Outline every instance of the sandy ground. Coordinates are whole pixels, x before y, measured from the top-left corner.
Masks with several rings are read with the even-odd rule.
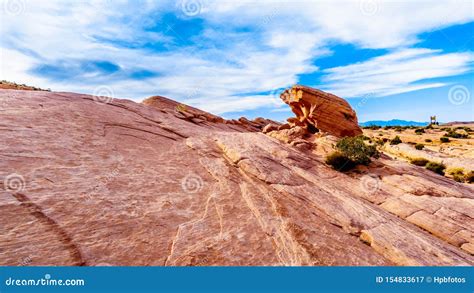
[[[416,128],[398,130],[393,128],[389,129],[381,128],[376,130],[372,129],[364,129],[364,134],[373,140],[382,139],[386,139],[390,140],[397,136],[399,136],[403,143],[396,145],[391,145],[387,142],[382,148],[383,152],[394,158],[405,160],[409,160],[412,158],[422,158],[443,163],[449,168],[463,168],[466,172],[474,170],[474,123],[468,124],[457,124],[446,126],[445,125],[433,126],[433,129],[425,129],[425,133],[419,134],[415,133]],[[441,142],[440,138],[447,133],[451,128],[459,133],[468,134],[469,138],[455,138],[449,137],[450,142]],[[423,144],[424,148],[420,150],[415,149],[415,144]]]

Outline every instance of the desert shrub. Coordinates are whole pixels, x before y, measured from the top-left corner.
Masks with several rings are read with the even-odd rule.
[[[430,139],[425,139],[425,142],[432,142],[432,140]]]
[[[422,150],[424,148],[424,144],[418,143],[415,145],[415,149],[420,150]]]
[[[468,134],[459,133],[454,130],[451,129],[443,135],[446,137],[457,138],[467,138],[469,137]]]
[[[433,129],[433,128],[432,124],[430,124],[426,126],[425,129]]]
[[[390,143],[392,145],[397,145],[401,143],[402,143],[402,142],[399,136],[394,136],[396,137],[392,139]]]
[[[378,133],[378,136],[383,136],[383,133]]]
[[[370,141],[370,137],[363,135],[361,135],[361,136],[363,140],[366,140]]]
[[[384,137],[385,138],[382,138],[383,143],[385,143],[389,141],[389,139]]]
[[[465,181],[469,183],[474,183],[474,171],[471,171],[465,175]]]
[[[327,156],[325,162],[329,165],[333,167],[333,169],[340,171],[346,171],[351,169],[355,167],[356,165],[353,161],[343,154],[337,151],[335,151]]]
[[[375,142],[375,144],[382,146],[384,145],[385,141],[382,139],[376,139]]]
[[[375,125],[368,125],[370,126],[365,126],[361,128],[366,129],[377,130],[381,128],[381,126]]]
[[[442,143],[446,143],[450,141],[451,140],[447,137],[444,137],[444,136],[440,138],[440,140]]]
[[[422,135],[420,134],[425,133],[425,130],[423,128],[419,128],[415,130],[415,133],[419,135]]]
[[[458,182],[464,182],[465,180],[464,169],[462,168],[456,167],[454,168],[449,168],[447,171],[448,174],[452,175],[453,179]]]
[[[373,157],[377,158],[380,155],[375,145],[367,145],[364,141],[363,136],[358,136],[356,137],[345,137],[338,141],[336,145],[337,150],[356,164],[363,164],[367,165],[370,161],[370,158]]]
[[[423,158],[412,158],[410,161],[410,163],[418,166],[425,166],[429,161],[427,159]]]
[[[459,167],[452,167],[454,168],[449,168],[447,171],[448,174],[452,175],[461,174],[459,175],[464,175],[464,169]]]
[[[443,163],[434,162],[431,161],[427,163],[425,167],[429,170],[441,175],[444,175],[444,171],[446,168],[446,167]]]
[[[454,129],[459,130],[464,130],[466,132],[470,132],[473,130],[469,127],[463,126],[459,126]]]

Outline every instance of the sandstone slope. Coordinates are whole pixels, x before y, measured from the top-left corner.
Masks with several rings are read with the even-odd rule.
[[[323,134],[308,141],[309,147],[301,148],[260,132],[267,120],[249,121],[229,121],[161,97],[153,97],[141,104],[115,98],[108,103],[99,103],[90,95],[35,91],[0,90],[2,105],[0,112],[0,265],[314,265],[474,265],[474,187],[458,183],[423,169],[384,157],[365,168],[346,174],[335,171],[325,165],[317,150],[326,138]]]

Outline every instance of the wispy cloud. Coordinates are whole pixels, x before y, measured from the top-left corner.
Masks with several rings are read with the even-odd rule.
[[[344,96],[351,96],[369,91],[382,95],[428,87],[441,86],[443,82],[416,83],[426,79],[449,76],[466,72],[472,60],[471,53],[458,53],[444,54],[440,51],[408,48],[417,41],[417,34],[473,20],[470,1],[391,2],[387,1],[373,1],[377,6],[367,8],[364,1],[305,1],[301,2],[263,1],[114,1],[19,1],[24,4],[21,11],[13,13],[6,8],[11,0],[0,0],[2,5],[0,34],[1,64],[0,78],[61,90],[93,93],[96,87],[106,85],[113,89],[115,96],[139,100],[152,95],[164,95],[219,114],[268,107],[278,107],[272,94],[261,94],[297,83],[299,75],[319,72],[317,59],[330,53],[332,44],[349,43],[361,48],[387,48],[391,52],[387,55],[363,62],[322,71],[324,86]]]
[[[446,84],[442,82],[430,82],[425,80],[462,74],[468,72],[471,64],[474,60],[474,53],[458,53],[442,54],[440,50],[418,49],[403,49],[386,55],[374,58],[364,62],[323,70],[326,74],[323,79],[323,87],[328,90],[342,96],[349,97],[358,97],[370,94],[374,96],[383,96],[429,88],[444,86]]]

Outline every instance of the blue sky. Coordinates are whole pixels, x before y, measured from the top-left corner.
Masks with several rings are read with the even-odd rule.
[[[380,0],[342,1],[225,1],[194,0],[172,1],[125,1],[121,0],[70,1],[1,0],[0,78],[56,90],[106,95],[138,101],[153,95],[163,95],[228,118],[261,116],[282,121],[293,115],[279,99],[280,91],[297,83],[323,89],[347,99],[358,113],[359,121],[400,119],[426,121],[430,115],[437,115],[440,121],[474,120],[474,10],[472,1],[384,1]]]

